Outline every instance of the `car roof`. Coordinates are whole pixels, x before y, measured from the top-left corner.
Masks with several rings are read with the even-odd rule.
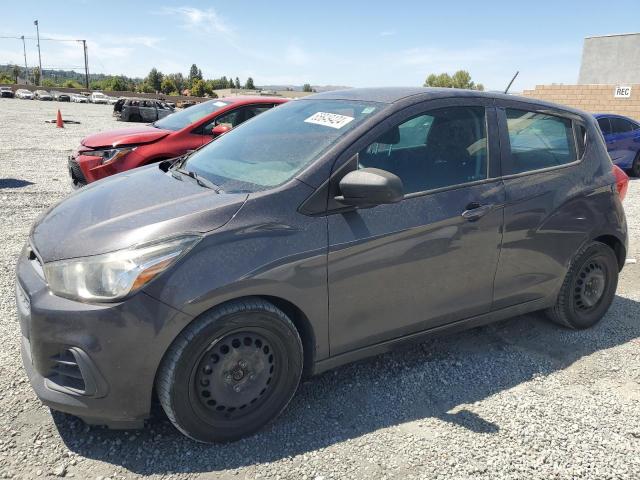
[[[584,116],[585,112],[570,107],[528,97],[506,94],[499,92],[487,92],[475,90],[448,88],[416,87],[380,87],[378,88],[356,88],[318,93],[299,99],[302,100],[313,99],[366,101],[390,104],[397,103],[401,101],[414,100],[408,103],[417,103],[428,100],[443,98],[459,97],[464,98],[481,98],[498,99],[515,101],[553,108],[560,108],[565,111]]]
[[[631,121],[634,123],[638,123],[637,121],[630,117],[618,114],[604,113],[595,113],[594,116],[596,119],[603,118],[620,118]]]
[[[255,103],[275,103],[273,102],[283,103],[289,100],[289,99],[282,97],[271,96],[249,95],[242,95],[238,96],[228,97],[223,97],[210,100],[215,100],[227,102],[236,104]]]

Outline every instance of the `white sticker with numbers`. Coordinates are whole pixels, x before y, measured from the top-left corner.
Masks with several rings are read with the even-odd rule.
[[[335,129],[339,129],[351,122],[355,118],[339,114],[323,112],[318,112],[303,121],[306,123],[310,123],[330,127]]]

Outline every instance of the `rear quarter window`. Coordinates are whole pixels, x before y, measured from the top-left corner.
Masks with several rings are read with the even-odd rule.
[[[506,109],[507,124],[510,146],[510,160],[506,174],[513,174],[522,173],[567,164],[577,160],[577,154],[572,121],[566,118],[537,112],[514,109]]]

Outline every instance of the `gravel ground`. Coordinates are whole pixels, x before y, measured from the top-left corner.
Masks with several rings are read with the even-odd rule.
[[[417,347],[347,366],[304,382],[288,409],[275,423],[257,435],[232,444],[211,446],[194,443],[178,433],[159,410],[141,431],[111,431],[98,427],[88,427],[70,416],[51,412],[40,404],[26,380],[19,356],[19,332],[14,303],[14,262],[38,213],[70,192],[66,169],[66,157],[84,135],[117,126],[107,106],[1,99],[0,104],[0,260],[0,335],[4,344],[0,352],[0,478],[70,477],[111,479],[144,476],[155,478],[293,478],[297,479],[388,478],[636,479],[640,477],[640,266],[631,263],[623,270],[616,300],[603,322],[588,332],[571,332],[547,323],[539,315],[530,315],[428,342]],[[625,204],[631,232],[631,259],[640,255],[640,180],[632,181]],[[61,131],[43,121],[54,118],[59,105],[65,118],[82,121]]]

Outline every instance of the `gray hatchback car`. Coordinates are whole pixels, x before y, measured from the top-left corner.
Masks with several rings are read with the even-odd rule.
[[[291,400],[301,378],[434,334],[468,328],[533,311],[545,311],[551,319],[569,328],[588,328],[600,320],[612,302],[627,250],[627,229],[617,179],[596,122],[590,114],[550,104],[510,96],[449,89],[390,89],[353,89],[317,94],[274,108],[185,157],[127,172],[94,183],[51,208],[35,223],[17,266],[17,302],[21,326],[23,363],[36,394],[51,408],[74,414],[90,423],[122,428],[139,427],[148,416],[155,392],[168,417],[181,432],[199,441],[228,441],[250,434],[277,416]]]

